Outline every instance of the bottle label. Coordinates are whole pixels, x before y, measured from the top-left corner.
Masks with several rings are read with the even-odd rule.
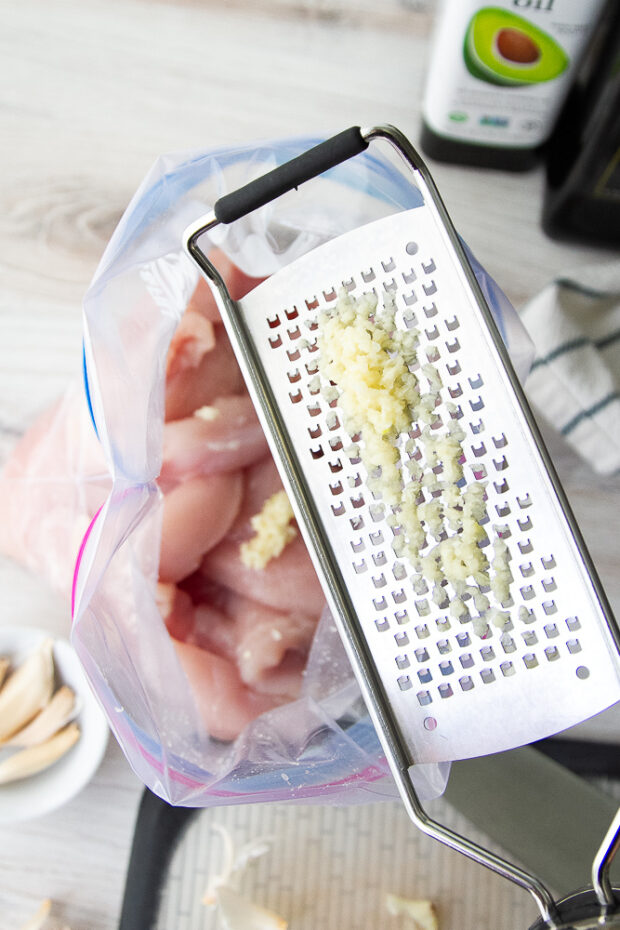
[[[506,147],[534,148],[546,140],[569,88],[575,64],[590,35],[605,0],[497,0],[491,5],[481,6],[479,0],[451,0],[444,3],[438,19],[423,105],[424,119],[431,130],[452,140]]]

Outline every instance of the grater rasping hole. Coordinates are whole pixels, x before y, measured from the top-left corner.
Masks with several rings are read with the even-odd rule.
[[[491,587],[499,605],[507,604],[512,577],[508,564],[510,553],[500,534],[493,542],[493,556],[489,561],[481,550],[490,542],[479,521],[485,518],[485,464],[473,465],[474,483],[464,481],[463,464],[466,459],[462,443],[465,435],[452,406],[445,409],[446,428],[433,436],[445,423],[437,409],[442,405],[443,379],[437,366],[429,362],[419,367],[420,332],[398,328],[396,304],[391,295],[384,296],[382,309],[374,293],[356,298],[342,291],[336,306],[319,314],[319,369],[329,396],[337,389],[345,427],[350,434],[362,434],[361,458],[368,475],[367,483],[372,493],[392,509],[387,519],[394,532],[393,550],[433,585],[433,602],[445,609],[454,601],[457,615],[470,614],[460,600],[470,579],[479,586]],[[486,634],[489,622],[501,627],[510,618],[486,599],[475,604],[480,612],[472,619],[479,635]],[[485,384],[481,373],[468,377],[469,386],[477,390]],[[460,381],[447,390],[453,400],[464,392]],[[424,329],[427,340],[437,340],[440,328]],[[476,458],[487,454],[486,444],[471,447]],[[429,613],[427,600],[415,603],[419,615]],[[449,353],[460,348],[457,338],[444,342]],[[480,395],[469,403],[476,412],[485,406]],[[460,326],[456,314],[445,322],[449,331]],[[505,455],[493,464],[498,471],[509,467]],[[453,597],[439,586],[451,583]],[[435,267],[432,261],[422,267],[425,272]],[[438,544],[429,549],[429,535]]]
[[[444,303],[440,276],[429,277],[436,267],[418,243],[391,251],[378,261],[323,284],[315,293],[300,294],[293,307],[276,307],[268,319],[282,321],[266,332],[266,343],[296,363],[286,366],[296,417],[306,417],[313,461],[325,463],[327,491],[332,500],[331,512],[344,529],[332,531],[349,539],[350,566],[360,583],[367,577],[375,593],[368,591],[373,635],[391,638],[390,626],[409,630],[409,638],[394,638],[393,670],[406,670],[415,657],[406,655],[410,638],[433,643],[427,661],[428,689],[420,692],[396,678],[422,706],[540,666],[572,656],[567,642],[573,633],[554,600],[559,581],[555,555],[539,544],[544,529],[536,525],[531,491],[514,468],[514,435],[506,421],[500,421],[493,406],[495,386],[486,369],[480,370],[480,351],[471,353],[471,325],[464,326],[459,309]],[[469,672],[454,688],[438,690],[438,681],[447,674],[439,665],[443,651],[452,649],[458,667]],[[370,387],[387,389],[374,407],[363,396],[369,372],[388,376]],[[500,636],[492,658],[471,650],[472,639],[490,640]],[[500,634],[517,624],[538,634],[502,639]],[[334,368],[350,336],[355,347],[337,372]],[[364,417],[347,405],[347,392],[357,394]],[[550,646],[550,615],[556,613],[558,633]],[[327,480],[334,472],[334,462],[342,481]],[[421,625],[410,624],[412,615],[428,621]],[[370,555],[381,544],[379,561]],[[275,333],[285,338],[274,346]],[[294,318],[302,339],[289,321]],[[514,584],[513,571],[522,584]]]

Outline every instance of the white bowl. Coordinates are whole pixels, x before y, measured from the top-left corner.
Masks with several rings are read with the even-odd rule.
[[[78,712],[75,719],[82,731],[79,740],[66,754],[46,770],[22,780],[0,786],[0,825],[25,821],[48,813],[66,803],[86,785],[99,766],[106,749],[109,733],[107,721],[86,679],[76,654],[69,642],[55,638],[53,649],[57,687],[65,683],[76,692]],[[16,666],[35,651],[42,641],[50,636],[49,631],[28,627],[0,626],[0,656],[8,656]],[[0,759],[9,751],[0,749]]]

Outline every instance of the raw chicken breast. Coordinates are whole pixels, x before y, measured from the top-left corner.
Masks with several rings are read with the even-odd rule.
[[[174,638],[207,650],[232,661],[236,660],[238,634],[235,621],[225,613],[223,601],[224,590],[202,580],[196,585],[196,579],[202,579],[198,572],[178,585],[158,585],[159,588],[173,589],[173,593],[169,595],[165,605],[166,613],[162,613],[168,630]]]
[[[18,561],[34,573],[44,578],[62,596],[69,598],[73,576],[74,563],[83,537],[92,518],[106,498],[111,483],[103,455],[88,415],[83,392],[77,386],[39,417],[16,445],[0,474],[0,553]]]
[[[192,477],[239,469],[265,457],[268,452],[267,443],[248,393],[216,399],[207,409],[210,415],[207,420],[198,414],[165,424],[163,444],[163,462],[158,482],[164,491],[182,481]]]
[[[166,376],[169,381],[187,369],[196,368],[207,353],[214,349],[216,342],[215,332],[213,323],[206,319],[201,314],[190,312],[189,306],[184,313],[175,332],[168,351],[166,363]]]
[[[194,627],[195,617],[194,605],[190,596],[175,584],[159,582],[156,589],[156,600],[157,606],[169,632],[172,637],[183,642],[188,641]]]
[[[162,582],[178,581],[195,571],[205,553],[222,539],[234,521],[241,503],[243,482],[239,471],[194,478],[178,485],[164,496],[164,504],[159,575]]]
[[[217,604],[193,605],[190,596],[175,585],[159,583],[157,601],[209,734],[220,739],[235,739],[247,723],[261,713],[299,697],[309,647],[316,627],[316,619],[301,615],[294,617],[280,613],[223,590],[210,592]]]
[[[323,608],[325,599],[311,560],[301,537],[296,537],[279,556],[273,559],[261,570],[249,568],[242,563],[239,553],[239,542],[226,539],[209,551],[201,562],[200,570],[209,579],[225,586],[238,593],[278,610],[293,611],[301,603],[309,614],[318,616]]]
[[[254,515],[260,512],[266,500],[284,488],[273,460],[269,455],[244,470],[244,485],[242,502],[237,516],[227,537],[228,539],[242,542],[254,535],[250,520]]]
[[[198,314],[189,315],[183,331],[184,348],[179,354],[173,371],[166,376],[165,417],[167,421],[190,416],[200,407],[210,404],[218,397],[241,393],[245,390],[243,378],[231,346],[222,327],[217,327],[215,345],[207,350],[203,330],[203,324],[211,325]],[[195,344],[187,345],[195,326],[197,334]],[[169,351],[175,352],[175,333]]]
[[[244,682],[262,692],[276,694],[288,699],[297,698],[301,686],[302,674],[319,618],[297,610],[287,613],[273,609],[208,581],[199,572],[184,581],[177,595],[169,601],[171,605],[166,622],[171,635],[235,662]],[[194,601],[195,607],[192,620],[187,619],[187,603],[180,598],[184,594]]]
[[[205,279],[201,278],[198,283],[171,341],[168,353],[166,381],[166,420],[174,420],[190,416],[196,409],[212,402],[215,398],[230,394],[241,393],[244,389],[244,382],[233,352],[222,326],[212,326],[221,320],[211,289]],[[219,249],[214,249],[208,255],[221,273],[233,299],[240,299],[264,279],[251,278],[238,269]]]
[[[226,603],[226,613],[235,620],[237,628],[236,661],[242,680],[263,693],[281,694],[293,698],[298,696],[303,672],[319,616],[310,616],[297,610],[286,613],[278,611],[231,592]]]
[[[281,703],[271,695],[260,694],[244,685],[233,663],[204,649],[172,639],[176,653],[187,676],[195,700],[207,732],[214,738],[226,741],[235,739],[252,720]]]
[[[280,611],[295,611],[301,603],[306,614],[319,617],[324,603],[324,595],[302,538],[298,536],[286,546],[280,555],[272,560],[262,569],[252,569],[243,564],[240,555],[240,543],[250,538],[254,534],[249,519],[260,511],[266,499],[281,489],[282,485],[275,465],[270,458],[246,469],[244,495],[239,514],[226,538],[209,551],[201,563],[200,570],[209,579],[239,594]]]
[[[239,544],[253,536],[250,520],[282,486],[208,285],[200,280],[173,337],[166,360],[166,421],[163,434],[163,463],[158,481],[164,496],[157,604],[200,710],[207,732],[219,740],[233,740],[256,716],[298,697],[309,650],[324,599],[308,555],[299,535],[262,570],[248,569],[240,560]],[[89,420],[81,385],[45,414],[19,442],[0,477],[0,552],[13,556],[44,577],[69,597],[75,556],[87,526],[109,491],[112,483],[96,435]],[[216,249],[213,260],[225,278],[234,300],[243,296],[261,281],[247,277]],[[205,405],[214,408],[202,415],[193,415]]]

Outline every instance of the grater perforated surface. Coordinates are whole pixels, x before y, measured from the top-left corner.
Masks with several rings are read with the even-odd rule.
[[[498,751],[538,739],[582,721],[620,699],[616,647],[595,590],[502,361],[502,357],[431,201],[427,205],[368,224],[320,247],[265,281],[237,305],[241,322],[259,358],[306,486],[321,515],[328,557],[337,564],[390,705],[414,762],[451,760]],[[497,605],[486,587],[479,590],[511,617],[502,631],[490,624],[482,637],[476,631],[481,625],[470,593],[463,597],[468,612],[456,618],[448,607],[455,592],[446,583],[444,600],[436,604],[431,585],[391,548],[396,529],[388,524],[389,509],[366,488],[366,473],[344,424],[337,399],[326,398],[318,382],[317,316],[335,302],[342,287],[356,297],[368,291],[395,296],[398,327],[419,330],[418,365],[433,363],[443,382],[434,430],[441,432],[452,416],[463,426],[464,482],[486,481],[485,548],[499,535],[508,545],[513,580],[508,601]],[[422,458],[419,441],[423,424],[413,422],[400,452]]]

